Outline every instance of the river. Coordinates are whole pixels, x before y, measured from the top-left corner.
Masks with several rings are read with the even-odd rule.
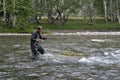
[[[61,34],[63,35],[48,35],[48,39],[41,44],[44,48],[45,50],[45,54],[43,55],[39,55],[39,59],[37,60],[33,60],[32,58],[32,54],[30,48],[30,35],[22,35],[24,36],[18,35],[7,35],[9,36],[1,35],[0,38],[0,80],[120,80],[120,39],[119,35],[65,35]]]

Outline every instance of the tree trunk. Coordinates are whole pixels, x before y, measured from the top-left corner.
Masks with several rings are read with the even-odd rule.
[[[94,11],[93,2],[94,1],[90,0],[90,5],[89,3],[90,7],[90,20],[92,25],[92,20],[93,22],[92,17],[96,15],[92,15],[95,14]]]
[[[15,7],[16,9],[16,4],[15,0],[14,1],[14,14],[13,23],[13,27],[16,27],[16,16],[17,18],[16,14],[16,10]]]
[[[5,28],[6,24],[6,2],[5,4],[6,0],[3,0],[3,25]]]
[[[60,20],[62,25],[64,25],[65,21],[65,15],[63,11],[61,14]]]
[[[117,15],[119,26],[120,24],[120,15],[118,3],[119,3],[118,0],[116,0],[117,11]]]
[[[16,27],[16,15],[14,15],[13,26],[14,27]]]
[[[87,18],[85,14],[84,16],[84,20],[85,24],[88,24],[88,22],[86,18]]]
[[[45,5],[44,3],[45,6],[46,11],[47,9],[47,2],[48,1],[44,0]]]
[[[61,12],[60,19],[62,25],[64,25],[65,21],[65,14],[64,10],[59,11]],[[62,6],[64,6],[65,5],[64,0],[60,0],[61,7]]]
[[[108,22],[107,17],[107,4],[106,0],[103,0],[104,8],[104,14],[105,22],[107,23]]]
[[[88,4],[88,7],[87,12],[90,18],[90,25],[92,22],[92,11],[91,0]]]
[[[54,24],[54,18],[50,15],[52,14],[48,13],[48,23],[50,24]]]
[[[35,12],[36,12],[38,12],[38,0],[35,0]],[[36,13],[35,15],[35,19],[36,23],[39,23],[39,21],[37,17],[38,17],[38,14]]]
[[[114,18],[113,13],[113,0],[110,0],[110,4],[111,14],[111,21],[112,23]]]

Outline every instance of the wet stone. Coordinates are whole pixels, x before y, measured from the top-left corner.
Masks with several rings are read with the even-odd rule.
[[[114,80],[120,80],[120,77],[116,77],[114,78],[112,79]]]
[[[71,75],[71,76],[78,77],[82,74],[79,72],[73,72]]]
[[[40,76],[38,74],[34,73],[30,74],[26,76]]]
[[[14,80],[14,78],[5,78],[2,80]]]
[[[64,74],[56,74],[56,77],[60,78],[64,77]]]
[[[109,76],[114,76],[118,75],[118,71],[116,70],[110,70],[106,72],[106,75]]]
[[[86,80],[87,78],[86,77],[88,76],[82,75],[78,77],[80,80]]]
[[[117,68],[120,68],[120,63],[118,63],[117,66]]]
[[[102,80],[108,80],[110,79],[106,76],[105,75],[98,77]]]
[[[7,72],[0,72],[0,76],[3,75],[7,74]]]
[[[58,79],[59,80],[67,80],[65,79]],[[56,79],[56,80],[57,80],[57,79]]]
[[[48,73],[41,73],[42,75],[46,75]]]
[[[40,80],[56,80],[56,78],[51,76],[47,76],[45,77],[44,77]]]
[[[90,78],[86,79],[89,80],[94,80],[96,79]]]
[[[23,71],[19,71],[17,74],[20,76],[23,76],[27,74]]]
[[[96,70],[88,70],[90,74],[94,74],[93,75],[98,73],[98,71]]]

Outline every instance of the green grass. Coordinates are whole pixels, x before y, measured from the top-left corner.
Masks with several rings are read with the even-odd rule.
[[[61,23],[49,25],[47,24],[41,24],[43,25],[45,29],[52,29],[65,30],[69,30],[67,29],[72,30],[79,30],[77,29],[84,30],[118,30],[119,29],[120,31],[120,25],[119,27],[118,23],[107,23],[107,24],[103,22],[99,22],[90,24],[85,24],[84,21],[74,20],[70,20],[64,25],[59,24]]]
[[[104,23],[102,19],[99,19],[95,22],[97,23],[91,23],[85,24],[84,20],[74,19],[70,19],[63,25],[58,21],[54,23],[56,24],[48,24],[46,19],[44,19],[40,21],[40,24],[30,24],[23,26],[25,27],[19,28],[21,27],[11,28],[2,28],[4,27],[0,26],[0,32],[9,33],[7,32],[14,33],[30,33],[34,30],[35,30],[38,25],[42,25],[44,29],[43,32],[46,33],[50,33],[52,29],[53,30],[90,30],[105,31],[111,31],[115,30],[116,31],[120,30],[120,24],[119,26],[117,22],[114,22]]]

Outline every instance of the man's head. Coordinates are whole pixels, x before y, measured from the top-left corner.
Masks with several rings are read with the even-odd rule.
[[[38,26],[37,29],[38,32],[41,32],[42,30],[42,26]]]

